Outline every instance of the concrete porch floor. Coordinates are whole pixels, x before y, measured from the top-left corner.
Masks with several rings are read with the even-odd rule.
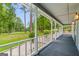
[[[36,56],[78,56],[79,54],[76,46],[74,41],[73,40],[72,36],[69,34],[64,34],[58,38],[56,38],[58,39],[54,41],[45,48],[39,52]]]

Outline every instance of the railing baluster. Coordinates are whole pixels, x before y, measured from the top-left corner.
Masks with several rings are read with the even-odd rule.
[[[19,57],[20,55],[20,43],[18,47],[19,48],[18,53],[19,51]]]
[[[25,56],[27,56],[27,40],[25,43]]]
[[[32,40],[30,40],[30,55],[32,52]]]
[[[41,37],[39,37],[40,44],[39,43],[40,47],[42,47],[42,38]],[[41,44],[41,45],[40,44]]]
[[[39,49],[42,45],[41,40],[39,36],[39,42],[38,40],[39,44]]]
[[[42,44],[41,45],[41,40],[39,36],[38,39],[38,48],[40,48]]]
[[[39,44],[38,49],[41,47],[41,41],[39,36],[38,38],[38,46]]]
[[[43,46],[43,35],[42,37],[42,48]]]
[[[46,44],[48,42],[47,35],[46,38],[45,37],[46,40]]]
[[[47,36],[44,36],[44,42],[46,45],[46,38],[45,37]]]
[[[44,35],[43,37],[43,46],[44,44]]]
[[[10,56],[12,56],[12,48],[10,48]]]

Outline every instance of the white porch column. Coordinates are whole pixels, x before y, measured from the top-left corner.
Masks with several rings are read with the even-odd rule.
[[[60,29],[61,29],[59,26],[58,31],[58,38],[61,34]],[[60,25],[60,24],[59,23],[59,25]]]
[[[62,29],[61,30],[63,35],[64,31],[63,33],[64,29],[63,31],[63,26],[62,24]]]
[[[76,23],[76,41],[75,39],[76,45],[79,51],[79,20],[77,20]]]
[[[38,9],[39,8],[35,7],[35,36],[34,43],[34,47],[36,54],[38,51],[38,42],[37,31],[37,21],[38,13]]]
[[[55,23],[55,39],[56,41],[57,33],[56,30],[57,32],[56,27],[56,20]]]
[[[76,22],[75,29],[76,41],[75,39],[76,45],[77,47],[77,42],[78,36],[77,38],[78,31],[77,20]]]
[[[75,35],[74,28],[74,22],[72,22],[72,34],[73,40]]]
[[[53,36],[52,28],[53,28],[52,24],[52,20],[51,23],[51,40],[53,39],[52,35]]]

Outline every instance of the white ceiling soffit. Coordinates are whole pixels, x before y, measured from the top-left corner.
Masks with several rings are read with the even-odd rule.
[[[70,4],[64,3],[41,3],[42,6],[46,9],[53,15],[60,21],[64,24],[72,24],[70,23],[74,20],[74,16],[77,11],[79,14],[79,3],[68,3]]]

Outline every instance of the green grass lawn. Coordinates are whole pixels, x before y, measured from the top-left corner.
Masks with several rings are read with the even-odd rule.
[[[13,42],[21,40],[28,38],[28,33],[20,32],[16,32],[14,33],[7,34],[5,33],[0,35],[0,45],[1,45]]]
[[[16,32],[14,33],[9,33],[11,34],[5,33],[1,34],[0,37],[0,45],[9,44],[7,43],[15,42],[26,39],[27,37],[28,39],[28,36],[29,32],[24,33],[26,32]],[[8,46],[1,48],[0,47],[0,52],[10,48],[10,47],[14,47],[20,44],[16,44],[14,45]],[[22,44],[22,43],[21,42],[21,44]]]

